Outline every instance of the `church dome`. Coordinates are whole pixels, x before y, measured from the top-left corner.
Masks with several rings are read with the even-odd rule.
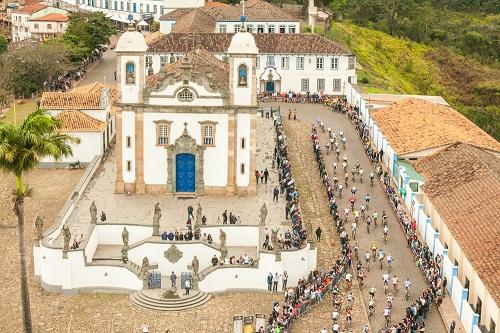
[[[137,31],[132,28],[129,28],[119,39],[115,51],[120,52],[145,52],[148,48],[144,37],[141,33]]]
[[[230,45],[228,49],[228,54],[258,54],[259,51],[256,45],[255,40],[252,34],[248,32],[237,32],[232,38]]]

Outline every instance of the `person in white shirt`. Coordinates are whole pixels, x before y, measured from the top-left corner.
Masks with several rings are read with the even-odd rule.
[[[143,324],[142,328],[142,332],[144,333],[148,333],[149,332],[148,327],[146,324]]]
[[[333,322],[337,322],[339,317],[339,312],[336,310],[335,309],[332,313],[332,318]]]
[[[388,273],[386,271],[383,275],[383,281],[384,285],[387,285],[389,281],[390,277]]]

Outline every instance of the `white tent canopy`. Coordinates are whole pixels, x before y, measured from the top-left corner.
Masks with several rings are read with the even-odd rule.
[[[150,25],[143,20],[142,20],[136,25],[141,26],[148,26]]]

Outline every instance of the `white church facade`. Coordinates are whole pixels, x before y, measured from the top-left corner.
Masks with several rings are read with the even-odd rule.
[[[257,95],[256,78],[256,58],[258,51],[251,33],[238,33],[232,40],[227,51],[228,61],[224,62],[202,49],[186,52],[179,61],[166,64],[153,75],[146,75],[146,54],[148,47],[141,32],[129,31],[119,41],[116,48],[117,64],[118,109],[116,115],[117,137],[117,167],[116,192],[154,193],[239,194],[254,194],[256,189],[253,174],[255,168]]]
[[[254,78],[257,94],[262,93],[287,92],[314,93],[330,95],[343,95],[346,83],[356,84],[357,80],[356,71],[356,57],[345,46],[315,34],[287,34],[252,33],[259,51],[255,58],[255,66],[256,74]],[[229,55],[227,51],[234,34],[214,33],[169,33],[155,39],[150,43],[146,54],[145,65],[149,74],[158,73],[162,67],[169,63],[175,62],[194,49],[201,48],[211,53],[221,60],[226,60]]]

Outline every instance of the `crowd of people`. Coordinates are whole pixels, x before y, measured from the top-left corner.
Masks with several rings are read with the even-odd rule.
[[[291,248],[301,248],[307,240],[307,233],[303,223],[299,205],[299,193],[296,187],[295,181],[293,177],[290,163],[288,159],[288,147],[286,143],[286,137],[282,125],[275,121],[276,139],[276,144],[273,158],[275,159],[278,170],[279,192],[284,195],[286,200],[285,207],[285,213],[286,219],[291,219],[291,230],[286,230],[283,239],[281,243],[274,244],[273,239],[269,239],[268,235],[266,236],[268,248],[270,246],[276,249],[276,247]]]
[[[258,95],[259,101],[269,102],[270,101],[278,102],[295,103],[324,103],[332,98],[326,95],[322,92],[319,93],[315,92],[294,92],[296,91],[280,92],[275,91],[273,92],[262,92]]]

